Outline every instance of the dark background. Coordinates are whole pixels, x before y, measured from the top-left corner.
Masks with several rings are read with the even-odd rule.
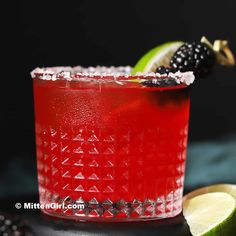
[[[236,37],[234,24],[236,20],[236,0],[212,1],[201,0],[195,1],[186,0],[168,1],[147,0],[143,1],[133,0],[103,0],[45,1],[21,0],[12,2],[5,23],[7,42],[3,46],[10,50],[9,74],[1,80],[3,99],[1,110],[1,145],[2,155],[0,181],[9,181],[8,175],[12,178],[7,187],[9,193],[13,191],[18,178],[24,178],[27,183],[27,178],[20,174],[28,171],[36,183],[34,132],[34,125],[33,104],[32,81],[30,77],[30,71],[39,66],[74,65],[92,66],[97,65],[134,65],[141,56],[150,49],[161,43],[174,40],[192,41],[200,39],[203,34],[211,41],[222,38],[229,40],[232,51],[236,53]],[[190,142],[196,141],[213,140],[232,133],[236,130],[236,110],[235,106],[236,94],[236,68],[218,67],[208,78],[196,81],[192,89],[192,98],[189,136]],[[28,188],[26,183],[24,189]],[[22,162],[29,159],[29,162]]]

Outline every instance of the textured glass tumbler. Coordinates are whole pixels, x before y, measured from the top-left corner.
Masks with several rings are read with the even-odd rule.
[[[125,221],[159,219],[177,216],[181,212],[188,130],[189,108],[189,88],[182,86],[177,86],[162,88],[150,88],[126,84],[91,82],[82,81],[54,80],[43,80],[37,77],[33,79],[34,87],[36,138],[38,176],[40,203],[45,206],[43,212],[53,216],[76,220]]]

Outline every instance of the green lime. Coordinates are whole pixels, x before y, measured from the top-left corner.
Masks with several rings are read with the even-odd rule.
[[[208,187],[209,193],[205,193],[207,188],[197,190],[189,194],[184,197],[183,209],[183,213],[186,220],[189,226],[191,232],[193,236],[235,236],[235,228],[236,204],[236,200],[232,195],[236,194],[235,193],[235,186],[225,185],[217,185]],[[215,192],[215,190],[220,191],[220,192]],[[231,192],[232,194],[227,193],[225,192]],[[224,193],[220,190],[225,191]]]
[[[168,42],[164,44],[158,46],[154,48],[145,54],[137,63],[134,67],[132,73],[132,74],[136,74],[138,72],[146,73],[151,72],[155,72],[158,67],[161,66],[169,66],[170,59],[177,50],[183,43],[184,42],[178,41],[174,41],[172,42]]]

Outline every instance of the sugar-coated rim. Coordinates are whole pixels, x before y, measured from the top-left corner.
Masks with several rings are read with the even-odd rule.
[[[141,73],[139,72],[134,75],[131,74],[133,68],[129,66],[125,66],[113,67],[115,66],[108,67],[102,66],[90,67],[84,68],[86,67],[77,66],[75,67],[52,67],[38,68],[34,69],[31,73],[31,77],[44,80],[49,80],[53,81],[60,80],[74,81],[95,82],[114,82],[120,84],[127,82],[132,82],[141,83],[146,81],[150,79],[156,80],[160,79],[169,80],[174,80],[176,83],[176,85],[189,85],[193,83],[195,78],[192,71],[184,72],[179,71],[174,73],[171,72],[167,74],[161,74],[153,72],[149,73]]]

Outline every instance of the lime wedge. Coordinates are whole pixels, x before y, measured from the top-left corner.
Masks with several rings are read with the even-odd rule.
[[[132,74],[136,74],[138,72],[146,73],[151,72],[155,72],[158,66],[169,66],[169,63],[171,58],[176,51],[183,43],[184,42],[179,41],[175,41],[173,42],[169,42],[158,46],[154,48],[145,54],[137,63],[134,67],[132,73]]]
[[[188,194],[184,198],[183,209],[183,213],[186,220],[189,226],[191,232],[193,236],[234,236],[236,231],[235,223],[236,215],[236,186],[228,184],[222,184],[218,185],[214,185],[207,187],[199,189]]]

